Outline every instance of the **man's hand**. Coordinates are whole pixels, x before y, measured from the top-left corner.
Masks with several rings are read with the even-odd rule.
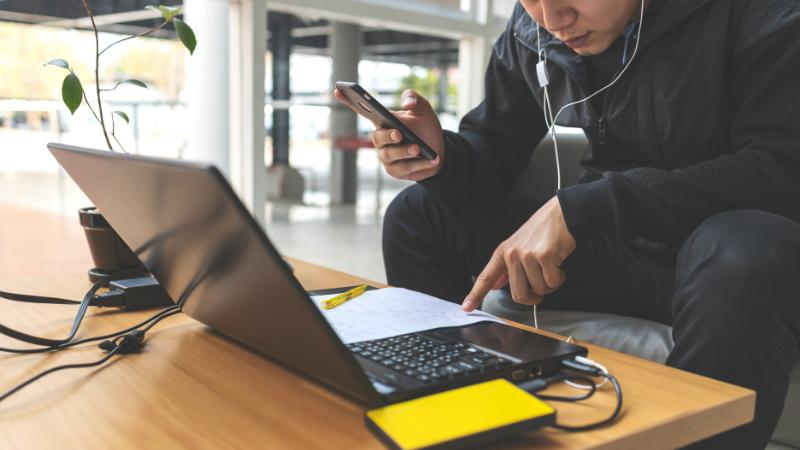
[[[539,304],[544,296],[558,289],[565,281],[566,275],[560,267],[562,263],[576,247],[576,242],[568,230],[563,215],[558,198],[554,197],[543,206],[518,230],[496,249],[487,265],[478,277],[471,291],[464,300],[462,307],[465,311],[472,311],[478,306],[489,291],[503,287],[506,283],[510,284],[512,298],[517,303],[532,305]]]
[[[443,134],[441,126],[436,114],[427,100],[412,90],[405,90],[401,97],[401,111],[393,113],[399,120],[435,151],[438,156],[433,161],[420,157],[420,147],[416,144],[398,144],[402,139],[401,131],[395,129],[377,128],[371,136],[375,148],[379,150],[379,158],[388,173],[395,178],[416,181],[420,181],[434,176],[441,170],[445,149]],[[339,91],[335,89],[334,94],[335,98],[358,112]]]

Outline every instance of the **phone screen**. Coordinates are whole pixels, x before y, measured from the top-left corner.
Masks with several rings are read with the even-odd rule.
[[[401,133],[403,137],[401,144],[408,144],[412,143],[417,144],[420,148],[420,153],[422,157],[432,160],[438,157],[434,150],[407,127],[370,94],[359,85],[351,82],[336,82],[335,86],[347,99],[350,103],[351,108],[355,109],[359,114],[372,122],[376,128],[389,128],[398,129]]]

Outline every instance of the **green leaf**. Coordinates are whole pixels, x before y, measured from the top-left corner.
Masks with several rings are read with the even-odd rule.
[[[172,7],[160,5],[149,5],[144,8],[152,10],[157,11],[162,15],[164,20],[168,22],[173,20],[175,17],[181,13],[181,7]]]
[[[63,59],[54,59],[44,64],[44,66],[51,65],[61,67],[68,70],[70,69],[70,67],[67,61]]]
[[[192,55],[196,47],[197,42],[193,31],[190,26],[183,21],[176,18],[174,21],[174,25],[178,35],[180,39],[184,45],[190,52]]]
[[[138,80],[134,79],[129,79],[124,81],[120,82],[120,84],[130,84],[146,89],[148,88],[146,84]]]
[[[123,119],[125,122],[129,124],[129,119],[128,115],[124,112],[120,111],[115,111],[112,113]]]
[[[81,103],[83,92],[81,83],[78,77],[74,73],[70,73],[65,78],[62,84],[62,98],[72,115],[77,110]]]

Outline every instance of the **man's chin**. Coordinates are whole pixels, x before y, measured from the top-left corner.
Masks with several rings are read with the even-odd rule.
[[[609,46],[602,47],[600,46],[588,46],[572,50],[579,56],[594,56],[599,55],[603,53],[607,50]]]

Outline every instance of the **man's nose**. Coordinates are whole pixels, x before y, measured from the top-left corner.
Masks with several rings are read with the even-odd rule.
[[[564,2],[560,0],[541,0],[543,23],[544,27],[551,32],[558,32],[569,28],[575,22],[577,14],[574,9],[563,4]]]

